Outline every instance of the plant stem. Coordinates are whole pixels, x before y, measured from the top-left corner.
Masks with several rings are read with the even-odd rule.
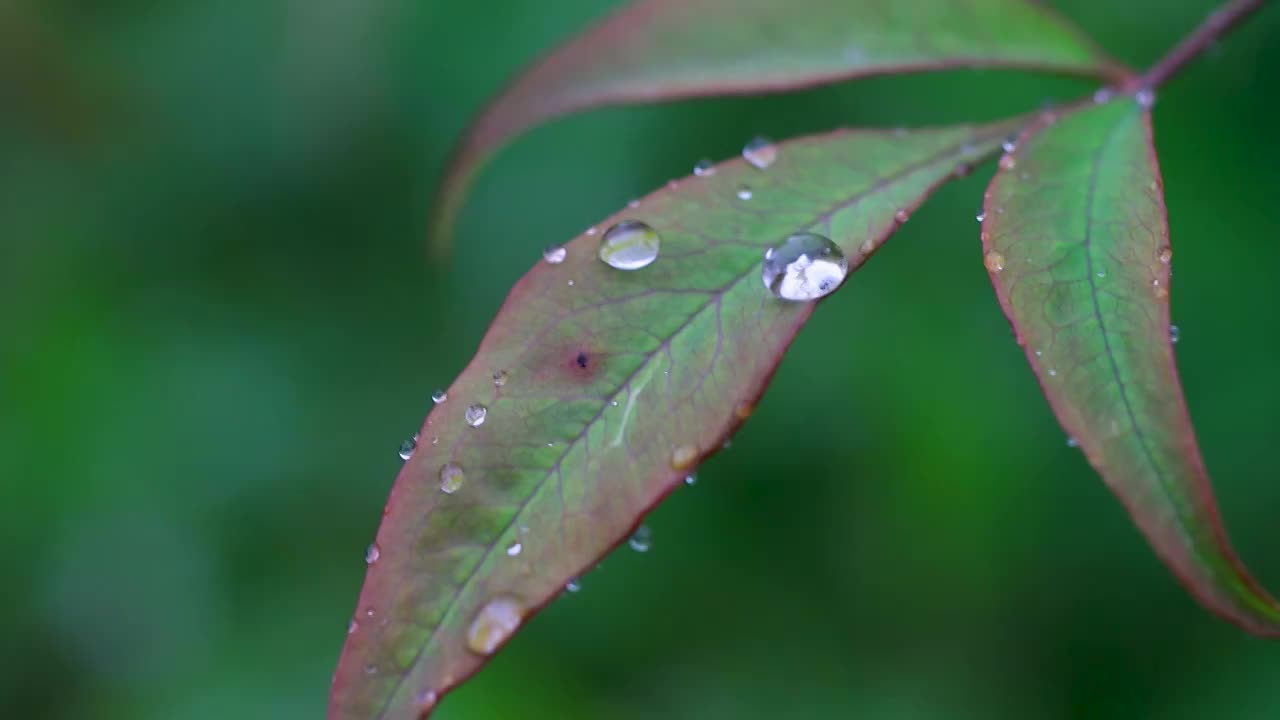
[[[1211,13],[1201,25],[1146,72],[1130,84],[1132,90],[1155,89],[1163,84],[1186,64],[1204,51],[1223,35],[1264,5],[1265,0],[1232,0]]]

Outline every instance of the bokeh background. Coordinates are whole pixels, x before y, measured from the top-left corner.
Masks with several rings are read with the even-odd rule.
[[[395,448],[421,423],[431,393],[464,367],[506,291],[547,244],[563,240],[705,157],[728,158],[756,133],[782,138],[842,125],[908,125],[990,119],[1092,91],[1081,81],[975,71],[867,80],[800,94],[597,111],[530,132],[484,172],[463,214],[452,258],[429,263],[423,245],[431,195],[448,150],[473,112],[522,64],[618,4],[599,0],[452,2],[437,0],[4,0],[0,5],[0,717],[15,718],[319,718],[364,570],[363,556],[399,462]],[[438,718],[1280,718],[1280,645],[1252,638],[1201,611],[1163,568],[1051,417],[989,288],[973,218],[991,166],[941,191],[870,264],[817,312],[744,431],[649,518],[655,545],[645,555],[620,549],[535,619],[488,668],[443,703]],[[1183,337],[1177,351],[1191,407],[1234,541],[1268,586],[1280,589],[1280,320],[1280,172],[1275,116],[1280,109],[1280,8],[1270,7],[1163,91],[1154,115],[1176,250],[1173,312]],[[1121,59],[1143,67],[1199,21],[1213,4],[1203,0],[1060,1],[1055,4]]]

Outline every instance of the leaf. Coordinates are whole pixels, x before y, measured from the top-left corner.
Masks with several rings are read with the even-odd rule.
[[[409,718],[478,669],[487,657],[469,649],[469,630],[483,607],[497,599],[497,618],[513,625],[557,595],[565,584],[623,539],[647,512],[747,417],[796,332],[812,312],[815,304],[780,301],[765,288],[760,274],[763,251],[792,233],[809,230],[835,239],[855,270],[935,187],[988,155],[1018,125],[1006,124],[913,131],[843,131],[783,143],[768,170],[755,169],[740,158],[723,163],[712,174],[676,181],[607,221],[642,220],[661,234],[661,253],[653,265],[631,272],[616,271],[596,258],[601,236],[592,230],[570,242],[562,263],[540,262],[516,284],[472,361],[425,420],[418,448],[396,479],[376,541],[378,560],[370,566],[335,680],[329,718]],[[482,425],[467,426],[467,408],[476,403],[488,408]],[[483,638],[495,646],[506,638],[499,631]],[[442,471],[448,484],[461,484],[453,493],[442,492]]]
[[[1014,153],[1003,158],[986,196],[983,235],[985,262],[1002,305],[1060,422],[1120,500],[1166,564],[1207,608],[1254,633],[1280,634],[1280,608],[1250,576],[1231,549],[1222,526],[1182,393],[1169,334],[1170,247],[1166,211],[1147,110],[1128,97],[1041,121],[1027,130]]]
[[[470,179],[487,157],[514,136],[543,121],[594,107],[696,97],[748,94],[804,88],[867,75],[975,66],[1022,68],[1124,79],[1128,72],[1108,58],[1077,30],[1038,3],[1027,0],[892,0],[637,0],[566,43],[518,78],[477,118],[453,160],[439,192],[431,235],[434,248],[443,251]]]

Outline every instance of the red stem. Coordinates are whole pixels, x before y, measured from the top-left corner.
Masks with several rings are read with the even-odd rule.
[[[1155,89],[1163,84],[1186,64],[1204,51],[1218,39],[1264,5],[1266,0],[1232,0],[1211,13],[1201,25],[1144,74],[1130,83],[1128,90]]]

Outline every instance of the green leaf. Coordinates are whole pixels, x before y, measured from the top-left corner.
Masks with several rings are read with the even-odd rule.
[[[986,196],[983,241],[986,264],[1001,303],[1062,426],[1074,438],[1167,565],[1205,606],[1255,634],[1280,634],[1280,608],[1249,575],[1227,542],[1181,390],[1169,333],[1170,247],[1166,211],[1147,110],[1126,97],[1041,121],[1027,131],[1014,152],[1004,158]]]
[[[843,131],[782,143],[772,166],[759,170],[739,158],[720,164],[712,174],[678,180],[608,220],[601,228],[630,219],[646,222],[661,235],[661,255],[648,267],[624,273],[597,259],[602,233],[589,232],[568,243],[562,263],[539,262],[515,286],[471,362],[426,419],[418,448],[396,479],[377,538],[378,560],[370,566],[334,684],[329,718],[409,718],[482,666],[487,654],[469,648],[469,633],[481,610],[496,600],[497,617],[514,624],[558,595],[563,585],[627,536],[645,514],[747,417],[790,342],[815,305],[782,301],[765,289],[760,272],[763,252],[792,233],[809,230],[835,240],[855,270],[935,187],[989,155],[1016,124],[911,131]],[[488,408],[482,425],[468,426],[466,409],[476,403]],[[488,632],[484,643],[501,644],[503,632]]]
[[[1073,27],[1036,2],[1025,0],[892,0],[638,0],[563,45],[519,77],[476,120],[454,158],[439,193],[431,239],[436,250],[444,249],[469,181],[487,157],[514,136],[543,121],[593,107],[660,101],[681,98],[760,93],[809,87],[867,75],[974,66],[1021,68],[1123,79],[1127,74]]]

